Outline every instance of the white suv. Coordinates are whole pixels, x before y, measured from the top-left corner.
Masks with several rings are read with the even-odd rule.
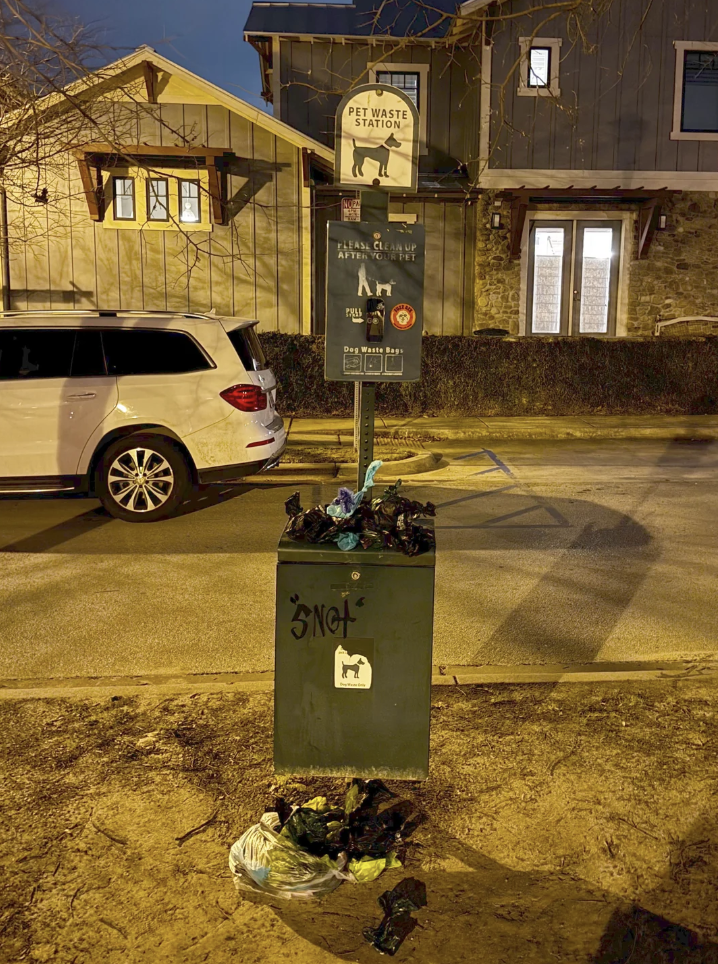
[[[126,311],[41,311],[33,312],[0,312],[0,493],[75,491],[96,495],[112,515],[128,521],[152,521],[170,516],[187,497],[193,484],[217,482],[250,475],[277,464],[287,441],[283,421],[275,412],[276,381],[267,364],[254,326],[257,322],[199,314]]]

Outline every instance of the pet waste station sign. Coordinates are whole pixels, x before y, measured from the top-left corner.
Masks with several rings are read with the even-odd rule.
[[[383,189],[417,191],[417,181],[419,121],[417,109],[406,93],[390,85],[374,84],[357,87],[343,98],[336,115],[336,184],[355,189],[363,185]]]
[[[328,380],[369,382],[416,381],[420,379],[424,258],[424,226],[396,223],[328,222],[327,309],[325,375]]]

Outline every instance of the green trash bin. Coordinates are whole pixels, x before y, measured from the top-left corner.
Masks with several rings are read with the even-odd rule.
[[[276,774],[313,775],[424,780],[428,777],[435,554],[434,550],[411,558],[397,551],[355,549],[343,552],[334,544],[314,544],[291,541],[284,533],[278,547],[275,649],[274,764]]]

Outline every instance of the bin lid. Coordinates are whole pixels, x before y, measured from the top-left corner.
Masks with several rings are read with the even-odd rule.
[[[346,551],[342,550],[334,543],[326,543],[318,544],[291,540],[285,530],[280,539],[278,549],[278,562],[299,563],[392,566],[435,567],[435,550],[430,550],[417,556],[408,556],[397,550],[375,549],[364,549],[360,547]],[[420,519],[420,525],[433,529],[434,525],[433,519]]]

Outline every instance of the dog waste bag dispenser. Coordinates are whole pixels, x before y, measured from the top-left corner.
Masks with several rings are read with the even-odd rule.
[[[430,700],[435,554],[433,550],[411,557],[395,550],[371,549],[340,550],[336,544],[296,542],[283,535],[278,554],[275,653],[275,705],[274,764],[276,774],[321,775],[422,779],[428,777]],[[429,527],[433,521],[422,519],[421,524]]]
[[[420,225],[405,225],[396,223],[328,222],[327,309],[325,375],[328,380],[349,381],[415,381],[420,379],[424,257],[424,228]]]

